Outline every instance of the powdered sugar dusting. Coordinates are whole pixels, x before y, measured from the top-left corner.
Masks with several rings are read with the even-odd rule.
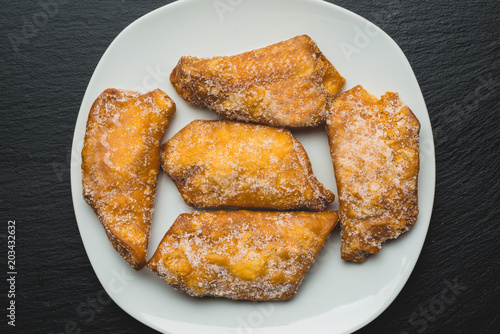
[[[206,121],[198,120],[191,123],[171,138],[162,148],[162,167],[175,183],[186,202],[191,205],[201,207],[218,207],[222,206],[277,209],[284,210],[289,209],[308,208],[314,210],[324,210],[329,202],[334,200],[333,194],[328,190],[315,178],[306,153],[302,146],[291,134],[288,130],[224,120],[216,121]]]
[[[140,269],[145,263],[150,224],[156,190],[156,183],[159,171],[159,150],[160,142],[175,108],[174,104],[166,94],[158,90],[142,95],[135,92],[107,88],[95,101],[90,111],[82,153],[83,195],[85,199],[92,207],[103,224],[110,240],[116,248],[135,269]]]
[[[341,89],[345,80],[324,56],[310,37],[303,35],[267,47],[233,56],[227,56],[208,58],[182,57],[170,77],[172,84],[180,96],[190,103],[213,110],[223,117],[235,120],[260,123],[268,125],[298,127],[313,126],[323,123],[332,100]]]
[[[148,263],[149,267],[173,286],[193,296],[207,296],[254,300],[275,300],[291,298],[300,284],[307,271],[314,261],[331,230],[337,222],[337,214],[331,211],[316,213],[296,212],[292,213],[239,211],[229,212],[217,212],[193,213],[180,215],[165,236],[154,255]]]
[[[418,214],[417,195],[417,180],[419,161],[418,139],[419,123],[409,108],[403,104],[396,93],[387,93],[379,100],[363,90],[360,85],[344,93],[334,102],[327,126],[338,189],[343,241],[342,250],[344,258],[362,261],[368,253],[377,253],[385,239],[395,238],[410,228],[414,223]]]

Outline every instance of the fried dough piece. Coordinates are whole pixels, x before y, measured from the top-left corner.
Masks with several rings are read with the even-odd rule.
[[[292,135],[289,130],[265,126],[225,120],[208,121],[204,120],[196,120],[189,124],[175,135],[161,147],[161,166],[173,181],[187,204],[196,207],[232,207],[286,210],[291,209],[308,209],[318,211],[324,210],[328,204],[334,200],[334,195],[319,182],[314,175],[306,152],[302,146]]]
[[[322,53],[314,41],[308,35],[303,35],[259,49],[232,56],[223,56],[210,58],[182,57],[172,72],[170,80],[176,91],[187,102],[197,106],[209,108],[224,118],[276,126],[293,127],[315,126],[324,123],[332,100],[344,85],[345,80]]]
[[[171,118],[175,111],[175,104],[165,93],[158,89],[143,95],[135,92],[115,89],[107,89],[94,101],[89,114],[82,153],[83,195],[87,203],[91,206],[103,225],[106,233],[113,246],[128,263],[137,271],[146,264],[146,254],[160,163],[159,158],[159,145]]]
[[[325,211],[319,213],[301,212],[266,212],[244,211],[231,212],[219,211],[220,212],[188,213],[180,215],[166,234],[147,266],[174,288],[196,297],[208,296],[242,300],[281,300],[290,299],[295,293],[303,278],[317,256],[331,231],[337,223],[337,212]]]
[[[410,109],[401,102],[397,93],[388,92],[379,99],[365,91],[360,85],[340,95],[334,102],[326,125],[339,196],[341,229],[342,238],[341,255],[344,260],[363,262],[369,254],[378,253],[382,243],[389,239],[393,239],[412,228],[418,216],[417,179],[419,168],[419,122]]]

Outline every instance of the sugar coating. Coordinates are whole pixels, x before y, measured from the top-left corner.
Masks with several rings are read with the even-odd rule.
[[[173,180],[187,204],[197,207],[226,207],[259,208],[285,210],[305,208],[318,211],[326,208],[327,204],[334,200],[334,195],[319,182],[314,175],[307,155],[303,147],[292,135],[289,130],[260,125],[250,124],[226,120],[207,121],[197,120],[189,124],[175,135],[161,147],[161,164],[163,169]]]
[[[179,216],[164,237],[155,253],[148,263],[148,267],[174,287],[192,296],[207,296],[249,300],[280,300],[292,298],[303,278],[318,254],[331,231],[337,223],[337,214],[331,210],[318,213],[302,212],[266,212],[244,211],[228,212],[220,212],[188,213]]]
[[[419,166],[419,134],[420,124],[409,108],[400,101],[397,93],[388,92],[379,99],[371,95],[359,85],[337,97],[333,104],[326,126],[328,134],[339,197],[339,212],[342,234],[342,259],[363,262],[370,253],[377,253],[386,239],[394,239],[411,228],[415,222],[418,214],[417,181]]]
[[[225,56],[209,58],[182,57],[172,72],[170,78],[172,84],[179,95],[189,103],[210,109],[225,118],[276,126],[295,127],[315,126],[324,122],[332,100],[344,85],[345,80],[321,52],[315,42],[309,36],[303,35],[259,49],[232,56]]]
[[[169,121],[175,110],[174,102],[160,89],[141,95],[137,92],[113,89],[107,89],[94,101],[89,114],[82,153],[82,174],[83,195],[87,203],[91,206],[102,223],[108,237],[117,251],[137,270],[146,264],[146,253],[160,164],[159,159],[159,146]]]

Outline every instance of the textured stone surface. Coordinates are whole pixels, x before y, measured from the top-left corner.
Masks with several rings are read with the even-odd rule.
[[[102,288],[89,263],[78,232],[71,200],[69,166],[73,131],[81,100],[94,69],[106,48],[118,33],[137,18],[170,1],[80,1],[54,0],[59,6],[50,8],[46,21],[40,21],[37,30],[28,31],[24,24],[44,10],[41,4],[52,1],[5,1],[2,6],[0,24],[2,31],[0,97],[1,104],[0,161],[1,254],[6,254],[6,226],[9,218],[17,221],[17,325],[15,333],[70,333],[77,328],[82,333],[155,333],[128,315],[100,292]],[[496,1],[434,1],[406,2],[397,0],[383,1],[355,1],[340,0],[334,2],[376,23],[398,43],[410,61],[425,97],[433,126],[436,145],[437,179],[434,211],[426,242],[414,271],[401,293],[382,315],[358,332],[368,333],[494,333],[500,324],[498,310],[500,260],[495,251],[499,244],[500,162],[500,41],[499,29],[500,3]],[[453,301],[443,305],[442,292],[455,284],[456,295]],[[5,309],[6,271],[1,270],[1,308]],[[12,38],[21,36],[24,28],[30,36],[15,49]],[[5,332],[5,317],[3,312],[0,331]]]

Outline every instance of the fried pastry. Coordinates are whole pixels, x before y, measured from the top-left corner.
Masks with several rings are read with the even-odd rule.
[[[332,192],[324,188],[314,175],[306,152],[302,146],[292,135],[289,130],[260,125],[224,120],[209,121],[205,120],[197,120],[192,122],[176,134],[161,147],[161,162],[162,168],[174,182],[186,203],[195,207],[232,207],[286,210],[291,209],[308,209],[318,211],[324,210],[328,204],[335,199]]]
[[[87,203],[91,206],[101,222],[109,239],[114,247],[127,262],[137,271],[146,264],[146,254],[160,163],[159,154],[160,143],[171,118],[175,111],[175,104],[165,93],[158,89],[143,95],[132,91],[113,89],[107,89],[94,101],[89,114],[82,153],[83,195]]]
[[[419,122],[410,109],[401,102],[397,93],[388,92],[379,99],[365,91],[360,85],[340,95],[334,102],[326,125],[334,168],[340,207],[339,212],[342,239],[341,244],[341,255],[344,260],[363,262],[368,255],[379,252],[382,243],[388,239],[394,239],[411,228],[416,221],[418,213],[417,186],[417,179],[419,168]]]
[[[179,216],[164,237],[147,266],[174,288],[193,296],[222,297],[239,300],[285,300],[293,296],[309,268],[313,263],[338,219],[336,212],[324,211],[319,213],[303,212],[266,212],[244,211],[231,212],[219,211],[220,212],[186,213]]]
[[[259,49],[232,56],[222,56],[210,58],[182,57],[172,72],[170,80],[177,93],[188,103],[213,110],[222,117],[234,120],[244,121],[276,126],[293,127],[315,126],[324,123],[331,101],[344,85],[345,80],[322,53],[315,42],[306,34]]]

